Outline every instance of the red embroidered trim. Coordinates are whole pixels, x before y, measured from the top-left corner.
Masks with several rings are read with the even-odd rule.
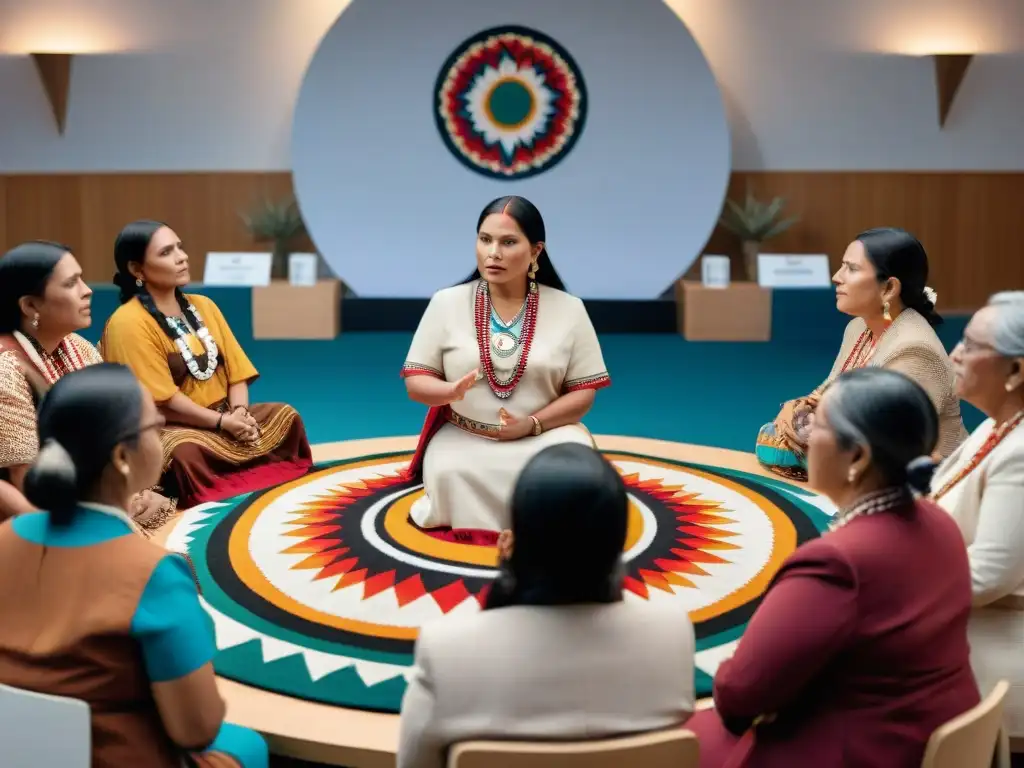
[[[402,368],[399,375],[403,378],[416,375],[429,375],[443,380],[444,376],[442,372],[427,366],[410,363],[406,363]]]
[[[538,312],[539,294],[536,284],[531,282],[527,297],[527,304],[522,326],[521,353],[510,379],[504,382],[498,380],[494,371],[489,347],[490,341],[490,327],[491,307],[488,288],[484,280],[478,284],[475,300],[474,324],[476,329],[480,361],[490,387],[496,396],[503,399],[510,397],[526,370],[529,352],[532,345]]]
[[[588,390],[597,390],[609,386],[611,383],[610,377],[606,374],[572,382],[564,385],[563,390],[566,393],[575,391]]]

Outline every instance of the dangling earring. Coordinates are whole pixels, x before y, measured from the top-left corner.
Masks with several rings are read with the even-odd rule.
[[[883,304],[883,320],[888,323],[892,322],[892,318],[890,312],[890,304],[887,300]]]
[[[851,484],[855,483],[857,476],[856,470],[851,467],[848,473],[848,483]]]
[[[137,288],[142,288],[144,284],[144,281],[140,278],[135,279],[135,284]]]
[[[36,313],[33,318],[31,322],[33,329],[38,329],[39,325],[40,317],[38,313]]]
[[[528,273],[529,280],[535,280],[538,270],[538,262],[532,261],[530,269]]]

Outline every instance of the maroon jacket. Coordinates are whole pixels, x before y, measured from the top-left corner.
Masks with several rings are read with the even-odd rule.
[[[778,572],[731,659],[719,666],[714,683],[715,709],[700,713],[687,724],[701,739],[701,766],[718,768],[737,756],[737,736],[760,714],[775,714],[775,721],[757,726],[753,747],[740,765],[748,768],[920,766],[926,742],[936,727],[978,703],[980,697],[969,663],[967,625],[971,602],[970,572],[963,538],[951,517],[929,501],[905,509],[862,517],[797,549]]]

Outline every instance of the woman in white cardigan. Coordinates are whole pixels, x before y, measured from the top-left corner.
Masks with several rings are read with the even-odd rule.
[[[958,394],[989,417],[939,468],[932,482],[932,497],[956,519],[969,549],[974,604],[969,631],[972,665],[983,696],[987,694],[999,679],[1008,679],[1012,686],[1006,710],[1006,725],[1009,736],[1024,736],[1024,425],[1024,291],[996,294],[971,320],[951,356]]]
[[[512,549],[490,591],[483,612],[456,612],[420,628],[413,671],[402,703],[397,768],[444,768],[451,745],[473,739],[584,739],[632,734],[683,725],[694,710],[694,630],[687,614],[673,601],[649,601],[624,594],[622,555],[627,533],[628,497],[620,474],[593,447],[563,442],[543,449],[526,464],[515,485],[511,499]]]

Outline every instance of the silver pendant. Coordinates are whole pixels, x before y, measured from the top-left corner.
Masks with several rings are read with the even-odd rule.
[[[495,352],[499,354],[504,353],[509,354],[514,351],[518,344],[517,340],[513,334],[506,332],[498,332],[491,335],[491,345]]]

